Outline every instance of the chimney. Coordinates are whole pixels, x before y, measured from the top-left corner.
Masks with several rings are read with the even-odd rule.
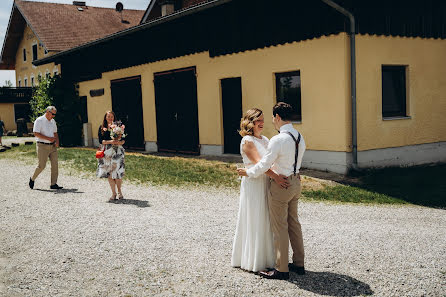
[[[86,2],[84,1],[73,1],[73,5],[78,6],[86,6]]]
[[[174,12],[175,8],[174,7],[174,0],[162,0],[161,2],[160,0],[161,10],[161,15],[164,16],[165,16]]]

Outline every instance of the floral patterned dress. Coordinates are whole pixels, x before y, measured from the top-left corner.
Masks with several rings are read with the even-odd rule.
[[[102,131],[102,127],[100,125],[98,132],[98,136],[100,145],[101,145],[103,149],[105,145],[104,156],[103,158],[98,159],[97,176],[101,178],[106,178],[110,177],[113,179],[122,179],[124,175],[125,171],[125,163],[124,156],[125,152],[124,148],[120,145],[114,145],[110,144],[102,145],[102,140],[112,140],[109,131]]]

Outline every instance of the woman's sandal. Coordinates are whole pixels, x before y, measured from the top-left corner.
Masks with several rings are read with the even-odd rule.
[[[109,199],[110,203],[111,202],[116,200],[116,194],[113,194]]]
[[[124,199],[123,195],[121,194],[123,193],[118,193],[118,199]]]

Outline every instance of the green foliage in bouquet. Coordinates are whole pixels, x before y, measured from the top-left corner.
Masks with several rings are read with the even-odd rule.
[[[52,78],[45,78],[41,79],[38,86],[33,89],[33,94],[32,99],[30,102],[32,113],[31,120],[33,121],[38,117],[44,114],[47,106],[54,105],[57,110],[57,114],[55,118],[58,128],[58,133],[61,146],[76,146],[81,144],[82,136],[82,125],[80,113],[80,99],[74,84],[71,80],[65,78],[59,75],[57,75]]]

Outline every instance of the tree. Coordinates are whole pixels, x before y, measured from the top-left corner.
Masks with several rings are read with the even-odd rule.
[[[50,95],[50,89],[54,84],[54,78],[47,78],[49,79],[44,79],[39,82],[39,85],[33,88],[32,97],[30,101],[31,113],[30,120],[33,122],[39,117],[44,114],[47,106],[54,105],[54,99]]]
[[[58,75],[57,75],[52,78],[42,78],[38,86],[33,89],[33,95],[30,104],[32,112],[31,119],[33,122],[38,117],[45,113],[46,107],[52,105],[56,107],[57,111],[57,115],[55,119],[58,127],[58,132],[61,146],[75,146],[81,144],[82,134],[82,125],[80,113],[80,99],[76,90],[73,82]]]

